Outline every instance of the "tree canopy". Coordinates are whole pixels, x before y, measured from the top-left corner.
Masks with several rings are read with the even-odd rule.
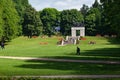
[[[42,23],[40,19],[39,13],[33,8],[32,7],[31,5],[28,5],[25,11],[24,17],[23,28],[23,34],[31,38],[31,37],[35,35],[35,36],[39,36],[42,31]]]
[[[1,5],[0,3],[1,8],[0,17],[1,22],[0,27],[1,28],[0,31],[1,31],[0,34],[1,32],[0,38],[6,40],[10,40],[14,38],[18,35],[19,35],[19,34],[21,30],[21,26],[20,28],[19,22],[20,22],[18,14],[15,8],[15,5],[12,0],[1,0]]]
[[[80,10],[75,9],[71,9],[67,10],[59,11],[57,9],[53,8],[45,8],[41,11],[36,11],[28,2],[28,0],[0,0],[0,41],[4,39],[5,40],[10,40],[16,37],[17,36],[22,35],[30,37],[35,36],[33,35],[37,36],[41,35],[41,34],[50,36],[55,34],[56,32],[56,27],[59,27],[60,29],[60,33],[63,35],[70,35],[71,31],[71,27],[75,27],[76,26],[80,27],[78,24],[85,24],[86,32],[86,34],[92,36],[90,35],[103,34],[101,35],[110,34],[108,35],[117,34],[119,37],[120,35],[120,29],[119,25],[120,21],[120,0],[99,0],[102,2],[100,3],[99,4],[98,0],[95,0],[95,1],[90,8],[88,6],[84,4]],[[82,26],[84,25],[80,25]]]
[[[77,23],[82,23],[84,21],[83,16],[80,11],[79,11],[75,9],[70,9],[72,10],[64,10],[62,11],[60,17],[61,15],[61,20],[60,25],[62,34],[65,35],[70,35],[71,31],[71,27],[74,27],[74,24]]]
[[[111,29],[115,31],[112,32],[116,32],[119,37],[120,37],[120,25],[119,27],[120,19],[120,0],[100,0],[102,4],[104,11],[105,16],[107,19],[105,23],[111,27],[109,28],[113,28]]]
[[[59,23],[59,11],[54,8],[46,8],[42,10],[40,16],[41,19],[43,24],[43,33],[49,36],[51,36],[53,33],[54,35],[55,27],[59,25],[56,23]]]

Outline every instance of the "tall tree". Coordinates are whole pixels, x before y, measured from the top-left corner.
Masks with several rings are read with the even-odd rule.
[[[94,8],[100,8],[100,4],[99,4],[98,0],[95,0],[95,1],[92,6]]]
[[[38,34],[39,36],[42,31],[42,23],[39,16],[39,14],[34,8],[33,9],[31,5],[28,5],[25,11],[24,17],[23,28],[23,35],[30,37],[30,38],[34,35],[38,36]]]
[[[15,2],[15,7],[20,17],[20,21],[19,26],[20,24],[21,28],[23,28],[23,22],[25,22],[24,19],[25,21],[24,17],[25,11],[28,5],[29,5],[28,0],[13,0],[14,4]],[[21,36],[22,34],[22,30],[21,31]]]
[[[80,10],[83,16],[84,16],[84,21],[85,19],[85,18],[89,10],[89,7],[87,5],[83,4],[82,8]]]
[[[0,7],[1,5],[1,9],[0,12],[1,10],[0,16],[2,20],[1,25],[2,23],[1,28],[3,29],[0,29],[2,34],[2,38],[1,36],[2,40],[4,37],[4,40],[10,40],[14,38],[18,35],[19,35],[19,30],[21,30],[21,27],[19,25],[19,17],[17,12],[15,8],[15,6],[12,0],[2,0],[0,1],[1,3]]]
[[[24,15],[26,7],[29,5],[28,0],[13,0],[15,4],[16,9],[19,15],[21,20],[21,25],[24,19]]]
[[[106,22],[108,26],[109,25],[112,30],[112,31],[116,32],[119,37],[120,37],[120,29],[119,25],[120,21],[120,7],[119,3],[120,5],[120,0],[100,0],[102,4],[104,11],[105,17],[107,18]]]
[[[92,6],[87,13],[87,15],[85,19],[86,30],[86,34],[89,35],[103,34],[103,30],[104,30],[102,26],[102,9],[100,8],[102,8],[99,2],[97,1],[99,0],[95,0],[95,1]]]
[[[86,35],[95,35],[96,32],[95,23],[96,20],[95,15],[94,13],[90,13],[86,16],[85,21],[86,31]]]
[[[88,31],[86,31],[88,35],[94,35],[102,33],[100,32],[101,30],[100,31],[101,27],[101,13],[98,8],[91,8],[88,13],[85,19],[86,28],[88,28],[86,30]]]
[[[1,1],[0,4],[0,40],[2,38],[3,34],[3,22],[2,18],[3,8],[3,1]]]
[[[58,24],[57,24],[59,21],[59,11],[58,11],[54,8],[46,8],[42,10],[40,16],[41,19],[43,24],[43,33],[49,36],[52,36],[50,35],[54,34],[55,28]]]
[[[75,26],[73,25],[77,23],[78,24],[82,23],[84,19],[83,20],[83,15],[82,15],[80,11],[79,13],[79,11],[75,9],[70,9],[72,10],[63,10],[61,13],[61,24],[60,25],[62,34],[65,35],[70,35],[71,31],[71,27]]]

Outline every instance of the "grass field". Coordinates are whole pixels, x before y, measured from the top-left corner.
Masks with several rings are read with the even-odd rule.
[[[9,44],[4,47],[7,49],[1,50],[0,51],[0,56],[19,56],[40,57],[44,57],[61,58],[65,58],[82,59],[99,59],[99,58],[101,59],[120,60],[120,54],[119,52],[120,48],[120,44],[116,44],[117,41],[112,40],[101,37],[87,37],[86,36],[87,40],[81,40],[79,45],[73,45],[59,46],[56,44],[58,40],[58,37],[46,38],[35,38],[29,39],[26,37],[21,37],[17,38],[6,44]],[[79,46],[81,50],[81,55],[79,56],[75,55],[76,53],[76,47]],[[90,41],[95,41],[96,43],[95,45],[91,45],[87,43]],[[39,44],[41,43],[48,43],[46,44]]]
[[[44,38],[39,38],[41,37],[29,39],[26,37],[19,37],[7,43],[4,50],[1,49],[0,52],[0,56],[7,56],[32,57],[43,57],[56,58],[75,59],[95,60],[111,60],[120,61],[120,44],[115,39],[111,38],[107,39],[102,37],[86,37],[86,40],[81,40],[79,45],[73,45],[59,46],[56,44],[59,38],[60,37]],[[0,59],[0,76],[6,76],[21,75],[59,75],[78,74],[120,74],[120,65],[104,64],[99,64],[81,63],[70,63],[60,62],[42,61],[38,61],[28,60],[30,61],[20,60],[2,59]],[[79,46],[81,50],[81,55],[76,55],[76,46]],[[89,42],[90,41],[94,41],[97,43],[93,45],[88,44]]]

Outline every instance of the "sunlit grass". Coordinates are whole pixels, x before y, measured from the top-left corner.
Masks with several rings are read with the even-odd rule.
[[[26,60],[28,61],[18,60],[4,59],[0,59],[0,64],[3,64],[1,65],[0,66],[0,76],[21,76],[25,75],[29,76],[33,75],[31,76],[48,75],[77,75],[82,74],[86,75],[87,73],[87,75],[100,74],[120,74],[120,65],[104,64],[98,64],[82,63],[76,63],[66,62],[68,63],[64,62],[58,62],[44,61],[40,61]]]
[[[81,60],[79,59],[86,60],[115,60],[120,61],[120,52],[119,54],[120,48],[120,44],[114,44],[114,40],[112,43],[110,40],[103,37],[86,37],[86,40],[80,40],[80,44],[78,45],[72,45],[58,46],[57,43],[58,42],[60,37],[42,38],[41,37],[29,39],[26,37],[19,37],[7,43],[4,50],[0,49],[0,56],[8,56],[31,57],[42,57],[55,58],[74,59]],[[79,63],[70,63],[60,62],[42,61],[34,61],[30,60],[28,61],[18,60],[4,59],[0,59],[0,76],[5,76],[5,75],[9,76],[18,75],[56,75],[81,74],[120,74],[120,65],[100,64]],[[79,46],[81,50],[81,54],[80,55],[76,55],[76,47]],[[89,41],[94,41],[97,43],[90,46]]]
[[[57,45],[57,41],[59,41],[59,37],[43,38],[40,37],[36,38],[29,39],[26,37],[21,37],[17,38],[8,43],[8,45],[6,45],[4,50],[1,49],[0,51],[0,55],[5,56],[22,56],[39,57],[56,57],[54,56],[58,57],[61,56],[74,57],[78,56],[77,57],[79,56],[75,55],[76,53],[76,47],[79,46],[81,50],[81,54],[80,57],[83,56],[88,56],[86,55],[93,56],[95,55],[93,53],[97,54],[102,56],[102,55],[101,54],[110,54],[110,55],[114,53],[114,54],[118,54],[118,57],[120,56],[118,53],[119,53],[119,51],[120,45],[116,44],[110,44],[112,43],[108,41],[108,39],[101,37],[86,37],[86,40],[80,40],[80,44],[78,45],[71,45],[59,46]],[[88,44],[89,42],[90,41],[94,41],[97,43],[93,45]],[[108,56],[105,57],[113,57],[108,55]],[[103,58],[105,56],[103,55],[103,56]],[[97,55],[95,56],[98,57]],[[117,57],[117,56],[113,56],[116,57]]]

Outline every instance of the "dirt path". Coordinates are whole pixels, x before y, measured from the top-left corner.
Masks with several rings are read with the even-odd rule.
[[[98,64],[96,63],[107,64],[120,64],[120,61],[109,61],[95,60],[79,60],[65,59],[60,59],[46,58],[42,58],[28,57],[20,57],[6,56],[0,56],[0,58],[12,59],[25,60],[36,60],[45,61],[49,61],[62,62],[73,62],[86,63],[94,63]]]

